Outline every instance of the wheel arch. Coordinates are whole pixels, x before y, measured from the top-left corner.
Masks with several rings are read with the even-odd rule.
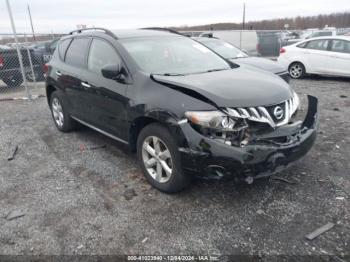
[[[129,145],[132,152],[135,152],[137,148],[137,140],[140,133],[143,128],[150,124],[155,123],[159,123],[167,127],[172,134],[175,134],[176,131],[178,126],[178,119],[175,115],[170,112],[162,110],[151,110],[143,115],[138,117],[133,120],[130,126],[129,131]]]
[[[303,62],[303,59],[293,59],[295,60],[291,60],[293,61],[289,63],[288,68],[288,72],[292,64],[297,63],[299,63],[303,65],[305,70],[305,73],[309,73],[308,72],[307,62],[306,64],[304,60]]]
[[[48,104],[50,104],[50,99],[53,92],[57,90],[57,88],[56,88],[52,85],[47,85],[46,88],[46,95]]]

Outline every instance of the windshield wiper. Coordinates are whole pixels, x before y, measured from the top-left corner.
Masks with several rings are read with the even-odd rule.
[[[184,74],[176,73],[163,73],[161,74],[152,74],[154,75],[169,76],[184,76]]]
[[[212,69],[205,71],[207,72],[211,72],[220,71],[227,70],[227,68],[221,68],[217,69]]]

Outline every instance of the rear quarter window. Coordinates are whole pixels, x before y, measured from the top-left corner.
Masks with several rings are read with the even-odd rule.
[[[73,39],[66,53],[65,60],[66,63],[71,65],[74,66],[81,67],[85,67],[86,65],[86,57],[89,44],[91,40],[90,38],[77,38]]]
[[[58,50],[59,54],[59,57],[63,60],[65,59],[65,55],[68,47],[71,41],[71,39],[66,39],[62,41],[59,44]]]
[[[305,48],[308,42],[303,42],[305,43],[298,44],[297,47],[301,48]]]

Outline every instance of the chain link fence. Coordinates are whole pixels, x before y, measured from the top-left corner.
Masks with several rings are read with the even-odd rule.
[[[18,47],[12,34],[0,34],[0,100],[4,100],[18,98],[24,98],[28,99],[37,96],[44,95],[44,79],[44,64],[49,61],[56,47],[58,39],[61,35],[46,34],[36,35],[35,37],[24,34],[17,34]],[[23,65],[23,71],[21,65]]]

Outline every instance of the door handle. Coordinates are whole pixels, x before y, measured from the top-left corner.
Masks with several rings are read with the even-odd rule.
[[[85,82],[81,82],[81,85],[86,88],[91,88],[91,85]]]
[[[59,71],[57,71],[55,72],[57,76],[61,76],[63,74]]]

